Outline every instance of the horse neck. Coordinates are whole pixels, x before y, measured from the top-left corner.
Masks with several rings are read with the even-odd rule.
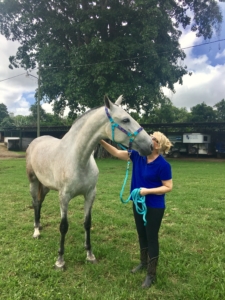
[[[68,150],[71,156],[74,156],[74,159],[78,157],[80,164],[85,164],[89,159],[91,155],[98,143],[100,139],[106,138],[105,131],[105,125],[109,122],[107,117],[104,111],[104,107],[102,107],[91,111],[84,115],[74,123],[69,131],[61,141],[65,143],[65,147],[70,150]]]

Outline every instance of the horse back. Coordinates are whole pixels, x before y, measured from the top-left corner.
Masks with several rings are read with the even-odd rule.
[[[90,190],[94,189],[96,185],[98,176],[98,168],[92,154],[83,165],[77,152],[62,140],[54,138],[50,136],[42,136],[32,141],[27,150],[26,155],[26,165],[27,175],[30,182],[33,182],[37,180],[43,184],[47,188],[55,190],[63,190],[68,192],[74,196],[87,193]]]
[[[29,181],[33,181],[36,176],[36,172],[38,171],[38,166],[43,168],[45,167],[47,162],[48,162],[54,157],[54,153],[53,153],[57,146],[60,140],[51,136],[42,136],[33,140],[29,145],[26,151],[26,170]]]

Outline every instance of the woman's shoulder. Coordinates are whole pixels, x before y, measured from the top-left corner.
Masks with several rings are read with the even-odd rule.
[[[164,165],[170,165],[170,164],[162,154],[160,154],[158,158],[159,158],[160,163],[162,163]]]
[[[146,161],[146,157],[141,156],[137,151],[132,149],[130,159],[131,157],[131,160],[145,159]]]
[[[134,151],[132,148],[130,157],[132,158],[136,158],[140,155],[139,154],[135,149]]]

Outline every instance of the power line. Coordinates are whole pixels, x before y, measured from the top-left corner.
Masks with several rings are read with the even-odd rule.
[[[80,64],[73,67],[87,66],[103,64],[114,63],[123,62],[121,61],[126,61],[143,58],[147,58],[149,56],[147,55],[143,56],[141,56],[130,58],[119,60],[110,61],[106,62],[101,62],[89,64]],[[214,41],[200,44],[186,47],[180,49],[184,50],[188,49],[202,46],[219,42],[224,41],[225,41],[225,37],[224,39],[221,39]],[[70,66],[59,66],[57,67],[40,67],[43,69],[51,69],[68,68],[73,68]],[[0,81],[1,82],[15,78],[24,75],[28,73],[24,73],[11,77],[1,80]],[[170,52],[168,51],[164,51],[166,52],[161,52],[161,54]]]
[[[19,74],[15,76],[11,77],[1,80],[0,81],[1,82],[12,79],[16,77],[22,76],[23,75],[27,75],[27,73],[29,77],[29,75],[31,76],[38,79],[35,75],[34,77],[33,75],[28,73],[28,70],[26,73]],[[36,69],[35,67],[33,70],[32,68],[32,71]]]
[[[26,74],[27,73],[24,73],[11,77],[1,80],[0,81],[1,82],[11,79],[21,76]]]
[[[218,40],[210,42],[204,43],[197,45],[187,47],[181,48],[183,50],[191,48],[193,48],[205,45],[212,44],[218,42],[225,41],[225,39],[221,39],[219,40]]]
[[[143,58],[147,58],[148,56],[149,55],[146,55],[142,56],[135,57],[124,59],[111,61],[103,62],[94,63],[86,64],[78,64],[73,67],[80,67],[96,65],[112,63],[115,63],[125,61],[133,60]],[[217,43],[218,42],[225,41],[225,37],[224,39],[222,39],[210,42],[204,43],[197,45],[181,48],[183,50],[191,48],[193,48],[209,44]],[[74,68],[71,66],[61,66],[55,67],[47,66],[45,67],[41,67],[44,69],[51,69],[68,68]],[[170,51],[166,51],[158,53],[161,54],[167,53]]]

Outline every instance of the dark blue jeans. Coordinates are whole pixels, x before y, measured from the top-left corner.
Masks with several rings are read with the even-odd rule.
[[[150,258],[158,257],[159,255],[159,244],[158,235],[165,209],[163,208],[153,208],[147,207],[147,212],[146,217],[147,223],[144,227],[143,216],[137,213],[134,205],[133,203],[134,220],[135,218],[136,227],[138,235],[140,247],[140,249],[148,248],[148,253]]]

